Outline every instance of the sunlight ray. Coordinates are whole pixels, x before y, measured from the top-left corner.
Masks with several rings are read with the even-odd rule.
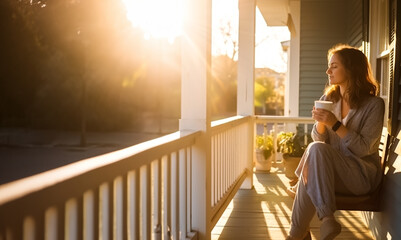
[[[167,38],[169,42],[173,42],[175,38],[181,35],[182,21],[182,0],[122,0],[127,10],[127,17],[134,27],[138,27],[144,31],[144,38],[149,39],[150,37],[159,38]]]

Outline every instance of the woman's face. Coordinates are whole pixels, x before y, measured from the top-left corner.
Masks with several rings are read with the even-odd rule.
[[[334,54],[330,59],[328,64],[328,68],[326,72],[328,76],[329,81],[330,85],[336,84],[339,85],[346,86],[347,80],[347,74],[346,70],[339,57],[338,54]]]

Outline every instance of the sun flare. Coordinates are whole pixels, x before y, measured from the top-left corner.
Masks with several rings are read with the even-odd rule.
[[[138,27],[144,31],[144,37],[148,39],[151,38],[166,38],[172,43],[182,32],[181,28],[182,26],[182,0],[122,0],[127,10],[127,17],[134,27]]]

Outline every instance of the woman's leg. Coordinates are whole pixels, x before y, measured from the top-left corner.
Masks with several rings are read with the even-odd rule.
[[[332,162],[337,158],[341,158],[328,144],[317,142],[310,145],[302,159],[299,167],[300,177],[296,196],[294,200],[291,225],[290,236],[298,238],[302,237],[309,227],[310,222],[316,211],[320,220],[321,220],[325,217],[332,217],[335,210],[335,167]]]
[[[302,239],[305,235],[309,228],[309,225],[316,211],[314,206],[309,196],[306,191],[305,185],[303,181],[299,181],[296,196],[294,200],[292,211],[291,222],[290,236]]]
[[[302,170],[300,181],[304,183],[307,193],[316,209],[317,215],[320,220],[327,216],[332,216],[336,210],[335,201],[335,181],[341,181],[341,179],[335,177],[336,173],[335,170],[335,161],[341,161],[341,156],[329,145],[321,142],[317,142],[310,145],[307,152],[305,163]]]

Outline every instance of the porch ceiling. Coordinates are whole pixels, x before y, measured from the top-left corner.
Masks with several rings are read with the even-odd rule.
[[[289,0],[257,0],[257,6],[259,9],[265,21],[268,26],[287,26],[287,23],[289,11]]]

